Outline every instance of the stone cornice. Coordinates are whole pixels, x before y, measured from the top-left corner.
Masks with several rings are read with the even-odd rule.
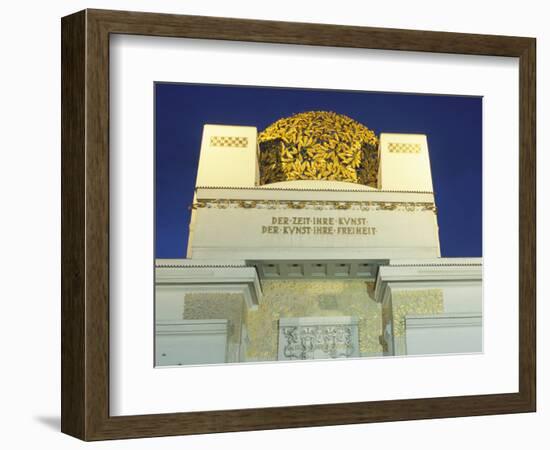
[[[416,283],[420,286],[424,283],[428,282],[433,283],[449,283],[480,282],[482,279],[482,271],[483,267],[481,263],[454,263],[450,262],[421,264],[421,263],[399,265],[399,264],[384,265],[379,267],[375,283],[375,300],[382,303],[386,297],[389,284],[405,284]]]
[[[261,186],[245,186],[241,187],[229,186],[196,186],[195,190],[202,189],[218,189],[241,190],[279,191],[306,191],[315,192],[319,191],[340,192],[346,192],[377,193],[399,193],[422,194],[434,194],[433,191],[393,190],[373,189],[345,189],[325,188],[321,189],[305,188],[272,187],[266,187],[267,185]]]

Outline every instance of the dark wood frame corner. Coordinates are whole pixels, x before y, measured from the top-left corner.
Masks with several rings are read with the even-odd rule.
[[[523,412],[535,411],[536,362],[535,303],[536,262],[535,257],[536,229],[535,188],[535,75],[536,41],[531,38],[280,22],[98,10],[86,10],[62,18],[62,345],[62,431],[84,440],[93,440],[314,426]],[[360,48],[518,57],[520,69],[520,120],[519,257],[519,392],[501,394],[251,409],[113,417],[109,415],[109,77],[109,34],[127,34]]]

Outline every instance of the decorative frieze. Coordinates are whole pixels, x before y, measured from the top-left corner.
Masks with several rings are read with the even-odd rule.
[[[388,145],[388,149],[390,153],[420,153],[421,149],[421,145],[420,144],[410,143],[389,143]]]
[[[210,147],[225,147],[240,148],[244,148],[248,147],[248,137],[234,136],[212,136],[210,139]]]
[[[278,360],[302,360],[359,357],[358,321],[354,317],[306,317],[300,318],[279,319],[279,343]]]
[[[381,201],[341,201],[307,200],[300,201],[288,200],[252,200],[230,199],[202,199],[192,204],[191,209],[211,208],[220,209],[267,209],[274,210],[278,209],[311,210],[347,210],[370,211],[405,211],[409,212],[422,211],[428,211],[437,212],[436,205],[432,202],[403,202]]]

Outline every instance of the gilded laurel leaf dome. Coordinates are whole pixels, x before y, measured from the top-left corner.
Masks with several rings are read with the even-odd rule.
[[[378,167],[378,139],[374,132],[358,122],[344,115],[325,111],[308,111],[277,120],[258,135],[260,154],[259,160],[261,184],[295,180],[329,180],[350,182],[376,187]]]

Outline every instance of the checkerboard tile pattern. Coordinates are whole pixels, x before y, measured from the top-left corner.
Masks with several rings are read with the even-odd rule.
[[[248,137],[230,136],[212,136],[210,139],[210,147],[223,147],[240,148],[244,148],[248,147]]]
[[[388,148],[390,153],[420,153],[421,148],[420,144],[406,143],[389,143]]]

